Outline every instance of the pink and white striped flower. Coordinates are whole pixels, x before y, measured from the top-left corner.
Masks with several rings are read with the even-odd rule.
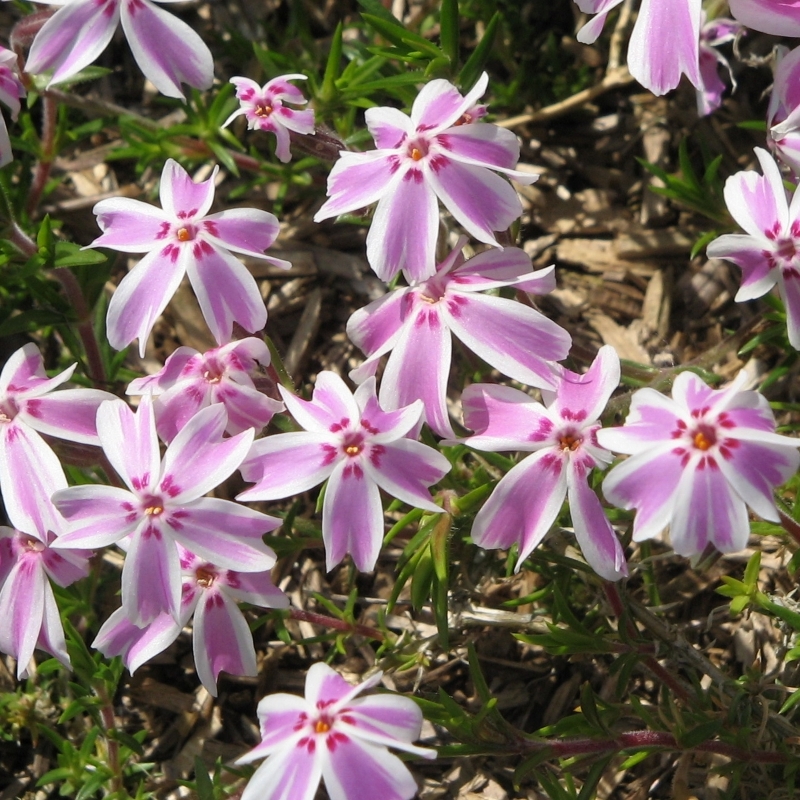
[[[786,308],[789,341],[795,349],[800,349],[800,190],[796,189],[790,201],[777,164],[767,151],[756,147],[755,151],[763,171],[763,176],[753,171],[742,171],[727,179],[724,189],[724,196],[730,213],[746,234],[726,234],[711,242],[707,248],[708,257],[729,259],[742,269],[742,284],[734,300],[740,302],[760,297],[776,286]]]
[[[443,510],[431,501],[428,487],[440,480],[451,469],[447,459],[432,448],[405,437],[419,421],[422,410],[421,401],[394,411],[383,411],[376,398],[374,377],[364,382],[353,395],[339,376],[329,370],[318,375],[311,401],[305,401],[279,386],[288,410],[304,431],[272,435],[256,441],[241,467],[242,477],[257,484],[238,496],[239,500],[258,501],[285,498],[307,490],[327,480],[323,506],[322,529],[328,571],[350,553],[357,568],[362,571],[373,570],[383,539],[384,520],[379,487],[392,496],[415,507],[438,513]]]
[[[367,361],[350,375],[356,381],[373,374],[381,357],[390,354],[380,387],[380,402],[385,409],[396,409],[419,400],[423,402],[425,420],[438,435],[452,438],[454,434],[448,417],[446,393],[451,360],[451,333],[486,362],[511,378],[533,386],[554,388],[556,384],[553,362],[566,358],[572,339],[564,329],[527,305],[499,297],[483,295],[479,292],[506,286],[512,286],[531,293],[544,294],[555,289],[554,267],[532,272],[530,259],[521,249],[488,250],[465,262],[461,252],[467,238],[462,237],[450,255],[438,267],[433,277],[409,287],[397,289],[354,313],[346,326],[351,340],[367,354]]]
[[[627,60],[630,73],[643,86],[657,95],[662,95],[678,86],[683,73],[698,90],[703,89],[699,65],[699,42],[701,22],[701,0],[642,0],[629,44]],[[601,33],[609,12],[621,4],[624,0],[574,0],[582,12],[597,15],[576,34],[579,41],[589,44],[594,43]]]
[[[257,432],[267,425],[273,416],[284,409],[283,404],[258,390],[253,379],[259,366],[267,367],[271,361],[269,351],[263,340],[251,337],[210,350],[203,354],[189,347],[180,347],[170,355],[162,369],[157,374],[133,380],[126,391],[130,395],[152,394],[155,398],[154,404],[158,435],[169,443],[199,410],[217,403],[223,404],[228,414],[226,433],[233,435],[253,427]]]
[[[800,3],[796,0],[728,0],[732,16],[751,29],[779,36],[785,36],[796,37],[800,36]]]
[[[425,85],[414,102],[410,117],[395,108],[373,108],[366,110],[366,121],[378,149],[363,153],[342,151],[327,180],[329,199],[314,217],[317,222],[378,203],[367,239],[367,257],[372,268],[382,280],[389,281],[402,270],[410,282],[428,279],[435,273],[435,248],[439,223],[437,196],[460,224],[479,241],[499,247],[494,232],[506,230],[522,213],[521,202],[512,186],[492,171],[499,172],[523,183],[532,183],[538,176],[514,170],[519,157],[519,145],[515,134],[496,125],[476,122],[475,103],[486,92],[488,77],[485,72],[465,97],[449,82],[440,78]]]
[[[392,747],[422,758],[435,758],[436,751],[411,744],[420,735],[423,718],[419,707],[409,698],[394,694],[360,695],[378,684],[382,676],[380,671],[354,688],[326,664],[316,663],[308,670],[304,698],[282,693],[266,696],[258,705],[262,742],[236,762],[241,765],[262,758],[268,758],[256,771],[244,791],[241,800],[313,800],[322,779],[331,800],[409,800],[417,793],[417,786],[407,767],[386,748]]]
[[[16,121],[21,107],[20,99],[26,95],[24,87],[19,78],[17,64],[17,55],[12,51],[0,46],[0,102],[10,110],[12,120]],[[13,155],[5,119],[0,114],[0,167],[4,166],[13,160]]]
[[[233,209],[208,215],[215,195],[214,182],[218,167],[207,181],[196,184],[176,161],[168,159],[162,172],[160,194],[163,209],[130,198],[113,198],[101,201],[93,209],[103,234],[92,243],[91,247],[106,247],[126,253],[147,253],[125,277],[110,300],[107,319],[108,340],[115,349],[121,349],[138,337],[140,354],[144,355],[147,337],[186,273],[197,296],[204,317],[218,345],[230,342],[234,321],[251,333],[263,329],[268,315],[255,280],[249,271],[230,251],[265,260],[279,267],[290,268],[288,262],[265,255],[263,251],[275,241],[279,231],[278,220],[271,213],[256,209]]]
[[[239,572],[219,568],[178,545],[182,583],[180,619],[176,622],[171,615],[163,613],[145,627],[140,628],[128,620],[122,608],[114,612],[99,631],[92,645],[108,658],[121,655],[126,666],[132,674],[143,664],[168,647],[179,635],[182,629],[193,619],[193,653],[198,677],[212,696],[217,696],[217,681],[222,670],[234,675],[255,677],[257,673],[256,653],[248,623],[236,603],[243,602],[265,608],[286,608],[289,602],[285,594],[273,585],[269,572]]]
[[[511,450],[531,452],[504,476],[476,516],[471,535],[476,544],[487,549],[509,549],[514,543],[520,547],[516,570],[551,529],[567,497],[576,537],[586,560],[599,575],[608,580],[617,580],[628,574],[626,560],[621,546],[588,479],[592,468],[605,468],[613,456],[598,444],[599,417],[619,383],[620,371],[619,359],[613,347],[603,346],[587,373],[580,375],[562,368],[555,392],[543,389],[544,406],[521,391],[500,385],[473,384],[465,389],[462,399],[465,425],[477,432],[462,441],[475,449],[488,451]]]
[[[651,389],[642,389],[633,394],[630,412],[623,427],[603,429],[596,435],[602,447],[631,456],[608,472],[603,484],[604,497],[619,507],[637,510],[633,530],[633,541],[646,541],[669,527],[672,548],[681,556],[699,555],[710,543],[723,553],[741,550],[746,546],[750,530],[746,506],[765,519],[778,522],[779,518],[772,491],[795,473],[800,465],[799,440],[775,434],[775,420],[767,400],[757,392],[741,390],[748,378],[743,372],[729,386],[715,391],[694,374],[686,371],[675,379],[671,399]]]
[[[723,18],[715,18],[707,23],[703,11],[699,48],[699,67],[702,85],[698,87],[697,96],[698,115],[703,116],[710,114],[721,106],[723,94],[727,87],[719,73],[720,66],[725,71],[732,86],[732,90],[736,90],[736,82],[729,62],[716,48],[724,44],[734,41],[738,33],[743,30],[743,26],[734,20]]]
[[[22,515],[15,509],[7,509],[10,521],[14,528],[0,527],[0,651],[12,655],[17,661],[17,678],[27,677],[29,663],[36,648],[44,650],[70,666],[62,623],[50,581],[64,587],[88,575],[90,551],[57,552],[52,546],[57,536],[67,528],[64,521],[51,505],[50,495],[67,487],[67,481],[60,467],[43,472],[33,490],[24,496],[31,507]],[[55,520],[53,528],[44,520]]]
[[[199,89],[209,89],[213,81],[213,56],[201,38],[189,25],[163,10],[151,0],[36,0],[42,3],[62,6],[44,25],[34,39],[26,65],[26,71],[33,74],[54,70],[50,85],[68,80],[97,59],[109,44],[120,22],[136,61],[145,76],[166,96],[185,99],[181,87],[182,82]],[[159,3],[176,0],[154,0]]]
[[[233,77],[230,82],[236,87],[236,95],[240,102],[240,106],[226,121],[222,127],[226,127],[237,117],[244,114],[247,120],[248,129],[272,132],[276,137],[276,155],[281,162],[287,163],[291,160],[290,141],[290,131],[302,134],[313,134],[315,130],[315,116],[313,110],[291,108],[285,104],[304,105],[308,102],[300,90],[288,81],[295,80],[306,80],[307,76],[300,74],[288,74],[270,80],[262,87],[252,80],[244,77]]]
[[[120,399],[101,404],[97,417],[97,429],[104,452],[128,489],[99,485],[76,486],[55,493],[53,499],[57,508],[72,524],[71,530],[58,539],[56,548],[100,548],[131,536],[122,575],[122,606],[128,619],[138,626],[146,625],[163,612],[180,621],[181,578],[178,543],[221,568],[247,572],[268,571],[276,561],[273,551],[262,542],[262,535],[281,525],[279,520],[226,500],[202,496],[229,477],[246,456],[254,437],[253,429],[229,438],[221,438],[228,421],[224,407],[218,404],[199,411],[169,445],[163,458],[160,455],[151,397],[144,396],[136,415]]]
[[[76,364],[49,379],[44,370],[42,358],[35,344],[27,344],[12,354],[0,373],[0,486],[8,515],[22,532],[59,530],[62,520],[50,503],[39,502],[42,497],[49,498],[54,484],[63,479],[63,471],[57,456],[43,438],[42,434],[84,444],[99,445],[95,421],[99,405],[114,396],[104,391],[82,388],[69,389],[53,392],[55,388],[69,380]]]
[[[778,47],[774,81],[767,114],[768,144],[778,157],[796,173],[800,175],[800,46],[791,51],[784,47]]]

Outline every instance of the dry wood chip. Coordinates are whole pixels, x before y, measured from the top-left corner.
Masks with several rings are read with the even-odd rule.
[[[593,312],[586,315],[588,322],[600,335],[604,343],[612,345],[617,351],[621,359],[633,361],[642,364],[651,364],[651,359],[649,354],[639,343],[635,332],[618,324],[605,314],[598,312]]]

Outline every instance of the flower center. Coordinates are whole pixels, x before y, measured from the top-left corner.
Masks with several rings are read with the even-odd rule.
[[[0,423],[9,423],[14,419],[18,412],[18,407],[12,398],[7,398],[5,402],[0,403]]]
[[[192,233],[189,228],[184,226],[178,229],[176,233],[177,239],[181,242],[185,242],[189,241],[193,239]]]
[[[777,256],[785,261],[792,261],[797,255],[797,249],[795,240],[792,237],[787,239],[782,239],[777,242],[775,252]]]
[[[472,123],[473,119],[472,115],[465,111],[454,124],[454,126],[459,126]]]
[[[26,536],[22,538],[22,545],[27,551],[34,552],[43,552],[45,549],[45,544],[33,537]]]
[[[262,117],[266,117],[270,116],[273,112],[273,106],[267,103],[258,103],[255,107],[254,112],[256,116]]]
[[[206,567],[201,567],[196,570],[195,576],[197,584],[206,589],[211,588],[216,578],[216,575],[213,571]]]
[[[705,452],[715,445],[717,441],[716,433],[712,427],[707,425],[701,425],[696,431],[692,439],[694,446],[698,449]]]
[[[315,732],[319,734],[327,733],[331,730],[331,725],[328,720],[324,719],[319,719],[315,725]]]
[[[344,447],[344,452],[349,456],[355,456],[361,453],[363,449],[363,446],[358,444],[351,444]]]
[[[158,497],[151,496],[145,499],[143,504],[144,506],[144,514],[148,516],[160,516],[164,511],[163,501]]]
[[[428,143],[420,138],[409,143],[407,150],[407,153],[410,158],[415,161],[419,161],[428,155]]]
[[[566,434],[568,435],[561,436],[559,440],[559,445],[561,449],[565,451],[567,450],[575,452],[582,443],[582,438],[576,434]]]

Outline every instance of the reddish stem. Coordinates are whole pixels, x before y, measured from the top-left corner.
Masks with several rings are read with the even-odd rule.
[[[55,142],[57,126],[57,104],[54,98],[45,91],[42,95],[42,121],[41,156],[36,166],[28,197],[28,201],[26,209],[29,217],[33,218],[37,209],[46,185],[49,179],[55,155]]]
[[[359,624],[351,624],[344,620],[295,608],[289,609],[289,618],[294,620],[305,621],[317,625],[330,628],[344,632],[356,634],[379,641],[384,641],[385,637],[383,633],[372,627]]]

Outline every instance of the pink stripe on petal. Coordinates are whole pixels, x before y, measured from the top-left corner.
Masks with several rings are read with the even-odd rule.
[[[646,388],[638,391],[632,396],[630,411],[623,427],[608,428],[597,431],[597,439],[601,447],[619,453],[638,453],[655,445],[664,443],[677,428],[685,413],[677,402],[654,390]]]
[[[321,777],[321,767],[319,759],[304,746],[298,746],[290,739],[284,747],[275,749],[266,762],[260,766],[250,780],[240,800],[314,800]]]
[[[504,169],[514,169],[519,159],[520,147],[516,135],[511,131],[492,124],[474,123],[446,129],[447,130],[435,137],[435,144],[456,160],[473,165]]]
[[[620,379],[620,364],[619,357],[613,347],[605,344],[599,351],[588,371],[580,375],[563,368],[555,401],[548,404],[548,408],[561,415],[566,419],[575,418],[576,414],[582,414],[585,421],[593,421],[599,418],[614,390],[618,387]]]
[[[278,693],[265,696],[259,703],[257,710],[261,731],[262,741],[256,748],[237,760],[236,764],[249,763],[257,758],[262,758],[277,749],[281,749],[296,732],[294,728],[301,716],[308,713],[309,704],[304,698],[284,693]]]
[[[156,426],[159,437],[166,443],[171,443],[180,431],[200,409],[210,404],[211,389],[207,384],[203,387],[185,381],[181,381],[166,392],[155,397],[154,404],[157,422]]]
[[[209,590],[201,596],[194,615],[193,628],[193,652],[197,674],[199,679],[212,696],[217,696],[217,682],[220,674],[223,670],[232,675],[255,677],[258,673],[253,638],[247,623],[237,605],[221,591]]]
[[[220,568],[247,572],[270,570],[275,562],[275,554],[261,541],[264,534],[280,526],[280,520],[253,510],[235,502],[214,498],[202,498],[181,509],[180,515],[171,517],[165,512],[164,530],[177,542]]]
[[[30,391],[40,387],[48,391],[61,383],[68,381],[77,365],[73,365],[55,378],[51,379],[45,373],[41,353],[35,344],[29,343],[13,352],[4,365],[0,374],[0,395],[23,393],[28,396]]]
[[[239,602],[247,602],[265,608],[288,608],[290,599],[279,589],[274,585],[268,572],[257,573],[233,572],[229,571],[225,578],[225,592]]]
[[[320,704],[327,706],[337,702],[348,696],[355,688],[324,662],[317,662],[310,667],[306,675],[305,688],[305,702],[308,707],[318,708]],[[261,715],[261,706],[259,706],[259,718]]]
[[[343,151],[329,174],[327,188],[329,199],[314,216],[314,221],[319,222],[332,217],[362,209],[376,202],[393,188],[391,184],[393,179],[397,181],[402,180],[402,169],[398,171],[399,161],[397,156],[386,150],[378,150],[365,153],[354,153]]]
[[[71,666],[66,644],[64,631],[59,609],[50,584],[46,583],[44,591],[44,607],[41,626],[37,643],[37,647],[51,654],[63,663],[67,668]]]
[[[372,733],[382,735],[387,745],[401,747],[414,741],[420,737],[423,721],[423,715],[418,705],[410,698],[392,694],[374,694],[354,699],[349,705],[348,714],[354,718],[354,727],[362,738],[369,738]],[[369,735],[364,737],[364,731]]]
[[[394,345],[406,318],[407,311],[410,305],[407,295],[411,290],[406,288],[392,291],[353,313],[347,323],[347,335],[366,355],[371,356],[388,352]]]
[[[237,499],[243,501],[272,500],[289,497],[317,486],[328,478],[335,465],[340,459],[336,446],[321,440],[319,433],[293,432],[265,437],[255,442],[240,468],[243,478],[257,484],[238,495]],[[291,469],[285,468],[288,463],[292,465]]]
[[[787,332],[790,343],[796,350],[800,350],[800,272],[795,268],[781,270],[778,288],[786,308],[787,326]]]
[[[510,450],[534,451],[550,445],[555,426],[545,408],[526,394],[514,388],[491,384],[472,384],[465,389],[462,395],[462,403],[465,425],[476,433],[463,440],[465,444],[479,450],[495,451]]]
[[[504,298],[475,294],[446,298],[442,314],[454,335],[481,358],[504,374],[523,383],[542,388],[555,387],[555,379],[551,362],[566,358],[571,344],[571,337],[563,328],[529,306]]]
[[[243,432],[250,428],[254,428],[259,433],[270,421],[275,414],[284,410],[284,404],[247,385],[241,385],[232,381],[226,381],[224,386],[218,386],[213,398],[218,402],[223,403],[228,413],[228,424],[225,429],[227,433],[233,435]]]
[[[254,333],[264,328],[267,318],[267,311],[254,277],[242,262],[225,250],[204,241],[196,241],[190,251],[192,259],[187,262],[187,273],[200,305],[204,318],[217,342],[223,344],[230,342],[234,321],[249,332]]]
[[[99,445],[96,424],[97,411],[102,402],[115,398],[112,394],[100,390],[81,388],[64,390],[32,400],[26,400],[22,405],[21,417],[33,428],[44,434],[81,443]]]
[[[561,454],[548,449],[533,454],[525,458],[503,477],[476,516],[471,535],[477,545],[486,549],[508,549],[515,543],[519,545],[519,556],[516,569],[520,568],[524,560],[543,539],[555,521],[561,509],[567,490],[566,472]]]
[[[436,162],[435,168],[428,171],[429,180],[434,190],[443,203],[461,225],[478,240],[487,244],[499,246],[494,236],[494,231],[505,231],[522,213],[522,205],[514,189],[507,181],[485,168],[462,164],[441,156]]]
[[[758,31],[780,36],[788,36],[795,37],[800,36],[800,3],[796,0],[730,0],[730,8],[733,16],[748,27]]]
[[[738,302],[742,302],[762,296],[772,289],[778,278],[778,272],[765,255],[764,242],[748,235],[728,234],[716,239],[708,245],[707,254],[710,258],[723,258],[733,262],[742,270],[742,284],[734,299]]]
[[[156,321],[179,286],[185,271],[185,264],[180,257],[174,258],[178,251],[176,245],[168,245],[145,255],[122,280],[113,295],[109,304],[107,319],[107,334],[109,342],[115,349],[121,350],[138,337],[140,355],[144,356],[147,339]]]
[[[103,547],[118,541],[133,531],[139,523],[141,517],[137,498],[129,492],[115,487],[99,485],[74,486],[57,492],[53,496],[53,503],[63,516],[71,523],[69,531],[57,537],[52,544],[52,548],[92,548]]]
[[[381,383],[379,397],[381,405],[387,409],[401,408],[421,399],[423,403],[426,422],[438,435],[451,438],[455,435],[450,424],[446,401],[446,394],[451,361],[452,345],[450,332],[443,323],[436,306],[422,302],[418,304],[411,321],[404,329],[389,357]]]
[[[93,207],[93,212],[97,217],[97,224],[104,233],[92,242],[91,247],[106,247],[128,253],[142,253],[150,251],[158,239],[164,239],[170,228],[169,216],[160,208],[131,198],[111,198],[99,202]]]
[[[332,371],[327,370],[319,373],[315,382],[311,402],[301,400],[285,390],[280,390],[289,411],[301,427],[309,431],[323,433],[337,432],[359,419],[360,411],[352,393],[341,377]]]
[[[272,245],[277,237],[280,227],[277,219],[273,214],[259,209],[243,208],[228,210],[207,216],[200,224],[202,236],[222,248],[260,258],[264,258],[264,251]]]
[[[578,466],[575,461],[571,461],[567,471],[568,498],[575,534],[584,556],[591,567],[605,580],[616,581],[628,575],[627,565],[623,549],[606,516],[597,496],[587,483],[588,471]]]
[[[435,251],[439,222],[436,198],[421,169],[411,169],[379,200],[367,238],[367,257],[371,267],[381,280],[390,281],[402,269],[409,281],[423,280],[435,274]]]
[[[329,478],[324,499],[322,527],[326,554],[326,569],[330,572],[349,552],[358,571],[369,572],[374,568],[382,542],[384,530],[384,516],[378,488],[354,458],[350,463],[345,462],[338,464]]]
[[[38,640],[42,624],[45,606],[45,592],[51,591],[44,571],[38,558],[22,558],[9,572],[0,592],[0,608],[4,609],[0,617],[0,651],[13,655],[17,660],[17,672],[18,678],[26,674],[29,663]]]
[[[530,258],[521,248],[507,247],[502,250],[490,249],[482,252],[453,269],[448,276],[448,288],[453,291],[466,292],[481,291],[513,283],[523,276],[533,279],[536,275],[536,285],[542,284],[541,289],[534,293],[541,294],[551,291],[555,288],[554,266],[533,273]],[[525,287],[526,291],[533,291],[532,288]],[[545,281],[540,280],[546,277]]]
[[[659,96],[677,87],[682,74],[686,75],[696,88],[702,88],[702,83],[699,71],[699,43],[701,8],[701,0],[643,0],[631,37],[628,52],[628,64],[631,74],[645,87]],[[672,36],[664,36],[665,30],[671,30]]]
[[[403,141],[413,130],[410,118],[405,114],[397,109],[389,107],[376,107],[365,110],[365,121],[378,149],[398,149]]]
[[[761,242],[765,249],[771,249],[767,238],[783,234],[789,224],[787,196],[777,166],[772,158],[764,150],[756,149],[765,174],[763,176],[751,170],[736,173],[727,179],[723,192],[727,207],[738,224],[749,234]]]
[[[176,621],[180,621],[181,580],[178,554],[174,542],[163,535],[158,526],[146,519],[132,536],[122,571],[122,607],[126,616],[137,626],[145,626],[164,613],[170,614]]]
[[[315,112],[310,109],[294,109],[282,106],[275,109],[273,116],[279,122],[280,127],[305,135],[312,135],[315,131]],[[288,134],[285,138],[289,139]]]
[[[709,542],[722,552],[733,552],[743,549],[746,545],[750,530],[745,503],[734,492],[718,467],[702,465],[706,458],[694,469],[690,468],[685,471],[676,492],[674,510],[670,524],[670,541],[676,553],[688,557],[702,553]]]
[[[361,418],[361,427],[369,433],[369,440],[371,444],[381,445],[386,442],[392,442],[397,439],[408,434],[418,421],[423,411],[422,403],[418,401],[413,404],[394,411],[385,411],[380,407],[375,392],[375,377],[370,377],[358,388],[355,394],[356,401],[362,407]]]
[[[327,747],[321,750],[322,770],[326,788],[332,800],[376,800],[409,800],[417,793],[417,785],[408,769],[398,757],[388,752],[385,748],[353,737],[336,740],[335,751]]]
[[[428,130],[453,126],[461,115],[471,107],[485,92],[488,85],[488,75],[484,72],[479,78],[475,85],[466,96],[462,96],[453,84],[443,79],[438,79],[428,82],[422,89],[414,101],[411,112],[411,122],[415,128],[422,127]]]
[[[161,93],[169,97],[185,99],[181,88],[182,81],[197,89],[208,89],[212,86],[214,66],[212,54],[200,36],[186,23],[147,0],[137,0],[137,3],[123,2],[121,10],[121,22],[130,47],[136,61],[142,71]]]
[[[160,452],[156,429],[152,397],[145,396],[135,414],[123,401],[116,399],[101,404],[97,414],[98,434],[104,450],[111,464],[132,492],[140,492],[148,490],[156,485],[160,471]]]
[[[140,666],[166,649],[179,635],[183,626],[175,622],[169,614],[161,614],[144,628],[140,628],[128,620],[123,609],[119,607],[109,618],[101,628],[92,644],[93,648],[98,650],[107,658],[112,658],[118,655],[122,656],[127,669],[133,674]]]
[[[187,171],[173,159],[167,159],[162,172],[159,191],[162,206],[167,215],[173,219],[192,218],[197,218],[205,216],[211,207],[215,193],[214,184],[219,167],[215,167],[211,177],[204,181],[198,182],[193,181]]]
[[[62,7],[46,22],[34,39],[25,67],[29,73],[34,74],[53,69],[54,73],[51,83],[58,83],[71,77],[98,58],[111,41],[119,21],[119,0],[112,0],[110,4],[99,4],[94,0],[74,0]]]
[[[400,439],[389,444],[372,446],[366,452],[367,458],[363,459],[363,468],[367,475],[389,494],[413,506],[435,512],[443,510],[432,501],[428,488],[442,479],[450,470],[450,463],[441,453],[422,443],[409,439]]]

